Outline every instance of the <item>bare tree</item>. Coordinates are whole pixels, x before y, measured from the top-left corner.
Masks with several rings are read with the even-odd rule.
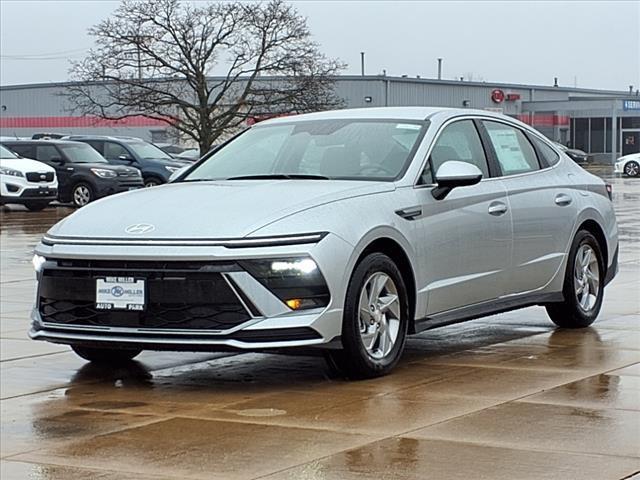
[[[291,6],[280,0],[272,0],[268,3],[223,2],[206,4],[182,3],[178,0],[124,0],[112,16],[89,30],[97,45],[83,60],[73,63],[70,72],[74,81],[65,91],[74,112],[106,119],[121,119],[133,116],[143,116],[165,122],[183,136],[195,140],[204,154],[221,135],[238,127],[250,116],[278,113],[297,113],[341,106],[341,100],[335,95],[332,77],[344,67],[340,61],[325,57],[312,39],[305,19]]]

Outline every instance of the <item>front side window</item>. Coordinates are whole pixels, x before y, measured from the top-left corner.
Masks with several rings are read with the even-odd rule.
[[[130,159],[131,155],[124,147],[119,144],[111,142],[104,142],[104,157],[108,160],[117,160],[122,156]]]
[[[496,154],[503,175],[513,175],[538,170],[539,166],[535,150],[522,131],[509,125],[497,122],[487,121],[483,121]]]
[[[483,174],[484,179],[489,176],[488,166],[485,153],[477,130],[472,120],[461,120],[446,126],[437,139],[431,151],[429,162],[431,166],[430,170],[428,164],[421,178],[421,183],[426,184],[433,183],[432,172],[434,176],[442,164],[448,161],[459,161],[472,164],[478,167]]]
[[[257,177],[272,176],[284,178],[288,176],[305,176],[335,179],[378,180],[392,181],[402,173],[410,161],[413,152],[426,127],[423,122],[381,120],[377,121],[359,120],[317,120],[258,126],[249,130],[212,154],[182,180],[188,181],[232,179],[239,177]]]
[[[51,145],[38,145],[36,148],[36,154],[37,160],[44,162],[59,161],[62,159],[62,155],[58,151],[55,146]]]

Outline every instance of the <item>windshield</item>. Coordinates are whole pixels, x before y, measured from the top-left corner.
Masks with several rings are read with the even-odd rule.
[[[425,123],[408,121],[323,120],[260,126],[252,128],[212,154],[182,180],[186,181],[259,178],[314,178],[376,180],[393,180],[403,172],[421,135]]]
[[[18,157],[12,152],[5,147],[1,145],[0,146],[0,158],[5,159],[14,159]]]
[[[165,152],[159,148],[152,144],[147,143],[143,142],[137,142],[133,143],[127,143],[127,145],[135,154],[138,158],[145,159],[163,159],[172,160],[172,157]]]
[[[70,163],[108,163],[106,159],[90,146],[85,144],[80,143],[76,144],[58,144],[59,148],[63,151]]]

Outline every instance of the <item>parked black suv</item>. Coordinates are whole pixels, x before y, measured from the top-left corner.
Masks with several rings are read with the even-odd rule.
[[[111,165],[93,149],[83,143],[61,140],[16,140],[14,141],[2,141],[3,145],[22,157],[37,160],[49,165],[55,169],[58,180],[58,199],[63,202],[73,202],[78,208],[96,199],[112,194],[143,187],[143,181],[140,173],[136,168]]]
[[[140,170],[144,179],[144,186],[149,187],[166,183],[173,172],[191,163],[178,161],[154,145],[137,138],[127,137],[73,135],[65,138],[86,143],[90,145],[112,164],[132,166]]]

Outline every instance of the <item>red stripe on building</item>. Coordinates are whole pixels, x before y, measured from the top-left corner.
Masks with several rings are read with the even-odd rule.
[[[565,115],[549,114],[537,114],[521,114],[517,115],[517,119],[523,122],[533,126],[545,127],[562,126],[569,126],[570,122],[570,117]]]
[[[85,127],[89,128],[104,127],[144,127],[161,126],[166,127],[167,123],[157,119],[153,119],[142,116],[134,116],[125,118],[118,120],[107,120],[92,116],[67,116],[65,117],[0,117],[0,128],[76,128]]]

